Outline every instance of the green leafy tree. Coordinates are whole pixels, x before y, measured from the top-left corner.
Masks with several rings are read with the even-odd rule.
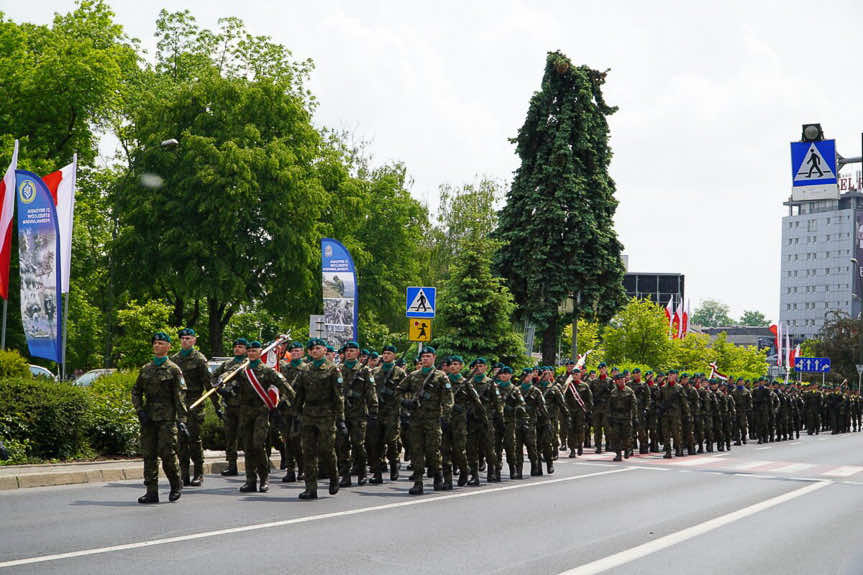
[[[626,361],[653,366],[662,366],[668,362],[672,346],[667,334],[667,321],[662,308],[652,301],[633,298],[612,320],[604,333],[603,340],[606,361],[618,364]]]
[[[606,104],[602,91],[606,73],[575,65],[561,52],[548,53],[541,89],[532,96],[526,119],[514,141],[521,162],[501,212],[495,236],[502,241],[497,260],[498,270],[508,281],[516,300],[525,314],[542,328],[542,361],[553,364],[556,355],[558,335],[562,326],[559,307],[567,296],[580,294],[579,303],[567,319],[585,317],[606,323],[625,302],[621,253],[622,247],[615,234],[613,218],[618,201],[614,198],[615,186],[608,172],[611,155],[607,117],[617,109]]]
[[[603,327],[596,322],[592,322],[585,319],[579,319],[577,326],[578,349],[580,354],[590,352],[585,362],[585,367],[589,369],[594,368],[601,362],[605,361],[606,356],[602,339]],[[572,345],[572,323],[564,327],[561,337],[561,345],[562,349],[571,349]]]
[[[117,338],[115,350],[119,357],[118,363],[121,368],[133,368],[146,364],[152,357],[152,335],[158,331],[165,331],[172,339],[174,347],[178,346],[176,334],[178,330],[168,325],[171,309],[167,304],[156,300],[151,300],[141,304],[132,300],[127,307],[118,311],[118,325],[121,335]]]
[[[695,311],[689,321],[691,324],[706,327],[717,327],[732,326],[736,323],[729,315],[730,307],[715,300],[705,300]]]
[[[766,318],[762,312],[749,310],[744,312],[739,322],[739,325],[746,326],[761,327],[765,327],[769,326],[771,322]]]
[[[855,319],[841,312],[833,311],[828,314],[816,340],[810,348],[814,357],[829,357],[831,361],[831,375],[839,380],[846,378],[853,382],[856,375],[856,363],[863,363],[863,320]]]

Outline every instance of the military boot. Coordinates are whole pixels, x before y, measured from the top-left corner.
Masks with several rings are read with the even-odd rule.
[[[190,482],[190,486],[200,487],[203,483],[203,464],[196,462],[194,465],[194,475]]]
[[[250,479],[252,480],[247,479],[247,480],[239,489],[240,492],[256,492],[257,488],[256,479]]]
[[[365,466],[363,465],[360,469],[360,473],[358,474],[357,485],[360,486],[364,486],[367,482],[367,478]]]
[[[568,456],[570,458],[575,458],[576,456],[576,451],[573,449],[571,449]]]
[[[699,443],[698,445],[697,452],[699,454],[703,454],[704,452],[704,448],[703,444]]]
[[[730,441],[726,441],[726,451],[730,451],[731,450],[731,446]]]
[[[329,478],[329,491],[328,489],[330,495],[334,495],[338,493],[340,487],[338,479],[337,474],[333,473],[333,477]]]
[[[626,459],[630,458],[633,454],[633,450],[631,449],[626,449],[624,452],[624,458]]]
[[[434,473],[433,486],[434,491],[442,491],[444,488],[444,483],[442,474],[439,472]]]
[[[235,460],[234,462],[229,462],[227,468],[221,472],[221,476],[237,476],[238,474],[237,464]]]
[[[469,481],[467,483],[468,486],[479,486],[480,482],[476,470],[472,470],[471,472]]]
[[[426,468],[426,477],[429,478],[433,478],[433,471],[431,467],[430,466]]]
[[[159,496],[157,491],[152,491],[148,490],[144,495],[138,498],[138,504],[150,504],[159,503]]]
[[[350,487],[353,485],[352,484],[350,472],[349,470],[348,472],[344,474],[338,484],[339,487]]]
[[[737,441],[736,439],[734,445],[737,446],[741,446],[741,440],[738,439]]]
[[[175,481],[171,481],[171,485],[169,495],[169,501],[174,502],[180,499],[182,490],[182,484],[179,478]]]
[[[546,465],[547,470],[547,474],[553,474],[554,472],[553,460],[547,460]]]
[[[395,481],[399,479],[399,462],[390,462],[390,480]]]
[[[579,456],[583,455],[583,449],[580,445],[577,450],[577,455]]]
[[[537,462],[537,476],[543,476],[543,461],[544,460],[540,459]]]
[[[297,478],[295,473],[293,469],[289,469],[286,473],[287,474],[283,477],[282,482],[289,483],[297,481]]]
[[[369,481],[369,484],[376,485],[383,483],[381,467],[380,466],[376,466],[373,476]]]
[[[457,482],[458,487],[462,487],[466,485],[468,481],[468,474],[466,470],[460,468],[459,472],[459,476]]]
[[[721,441],[717,443],[717,449],[719,452],[723,452],[725,451],[723,441],[722,443]]]
[[[424,490],[423,484],[421,480],[415,482],[412,488],[410,488],[409,493],[411,495],[422,495]]]
[[[519,463],[514,465],[514,467],[515,475],[511,478],[516,479],[523,479],[523,463]]]
[[[663,456],[664,459],[670,459],[672,458],[672,454],[670,449],[664,452],[666,453]]]
[[[711,453],[714,451],[712,442],[708,442],[707,445],[706,452]]]
[[[613,461],[618,462],[622,461],[622,456],[620,451],[616,451],[616,455]]]
[[[306,490],[299,494],[299,500],[311,500],[318,499],[317,490],[308,488]]]
[[[509,477],[512,481],[512,479],[517,479],[516,472],[516,467],[513,463],[508,465],[509,471]]]
[[[269,488],[269,484],[267,479],[261,479],[260,484],[258,490],[259,492],[264,493],[268,492]]]
[[[183,486],[190,486],[191,482],[190,476],[189,469],[188,467],[184,467],[181,471],[182,483]]]
[[[645,444],[639,446],[639,454],[648,454],[649,452],[648,446]]]
[[[678,457],[684,457],[684,455],[683,448],[677,448],[675,451],[675,456]]]
[[[490,481],[497,482],[501,482],[500,472],[501,470],[501,465],[495,464],[494,463],[493,475],[491,478],[486,481]]]

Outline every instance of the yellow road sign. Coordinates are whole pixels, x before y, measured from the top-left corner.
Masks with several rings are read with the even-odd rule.
[[[409,340],[415,342],[429,342],[431,339],[431,319],[411,319],[409,323]]]

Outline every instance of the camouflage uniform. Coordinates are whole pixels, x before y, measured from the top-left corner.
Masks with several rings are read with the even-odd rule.
[[[736,423],[734,433],[735,445],[746,444],[748,435],[747,415],[752,409],[752,398],[751,394],[747,388],[741,384],[738,384],[733,393],[736,416]]]
[[[683,456],[683,439],[682,422],[689,417],[690,408],[686,394],[679,383],[668,382],[660,388],[660,401],[664,436],[663,441],[665,449],[665,458],[672,458],[672,438],[674,442],[675,455]]]
[[[660,411],[660,388],[651,377],[647,383],[650,394],[650,401],[647,413],[647,417],[650,442],[650,452],[657,453],[660,451],[660,445],[662,441],[662,436],[660,428],[660,422],[661,418]]]
[[[632,450],[633,422],[637,419],[638,401],[634,391],[629,387],[625,385],[621,387],[615,384],[610,393],[608,406],[609,436],[610,449],[616,452],[615,461],[621,461],[621,451],[628,459]]]
[[[703,423],[701,419],[701,415],[700,398],[697,390],[688,384],[682,384],[682,389],[686,395],[690,410],[689,416],[683,419],[683,440],[687,447],[687,452],[690,456],[695,453],[695,438],[696,430],[703,429]]]
[[[568,420],[570,414],[565,401],[558,387],[547,381],[541,384],[540,388],[542,392],[548,414],[546,420],[538,420],[538,428],[540,443],[540,451],[546,464],[548,474],[554,473],[553,461],[557,454],[558,450],[556,442],[558,437],[556,432],[558,419],[558,414],[562,415],[564,421]]]
[[[307,364],[307,369],[300,371],[297,381],[295,405],[301,420],[301,439],[306,493],[316,494],[319,461],[327,472],[330,479],[330,493],[337,492],[338,486],[336,459],[334,445],[335,441],[336,423],[343,423],[345,415],[341,373],[336,365],[324,358],[319,360],[314,360]]]
[[[440,451],[442,436],[442,421],[448,421],[453,404],[452,387],[448,377],[444,372],[431,367],[418,369],[410,373],[397,388],[397,392],[402,401],[402,405],[412,412],[409,427],[414,486],[411,490],[411,494],[423,494],[423,477],[427,461],[434,477],[436,490],[443,490],[443,480],[441,472],[441,458]]]
[[[817,389],[812,389],[804,392],[804,397],[807,433],[811,435],[820,433],[821,423],[821,415],[823,399],[822,393]]]
[[[352,463],[358,473],[358,485],[364,485],[366,481],[366,470],[367,456],[365,442],[367,423],[369,419],[376,423],[378,415],[378,401],[374,378],[369,368],[356,361],[346,361],[340,366],[342,374],[346,421],[349,437],[337,436],[336,442],[340,471],[342,477],[340,487],[351,486]]]
[[[300,437],[301,421],[295,402],[290,405],[281,402],[280,410],[284,419],[284,455],[286,474],[283,481],[290,482],[297,480],[297,474],[302,475],[304,470]],[[302,358],[288,361],[281,361],[280,366],[280,371],[289,385],[293,388],[299,380],[301,372],[309,368]]]
[[[713,452],[713,446],[716,439],[716,424],[719,414],[716,395],[714,391],[705,386],[699,389],[701,404],[703,423],[703,439],[708,453]],[[702,453],[705,449],[701,441],[697,439],[698,445],[698,453]]]
[[[225,406],[223,421],[223,428],[225,441],[226,459],[228,463],[228,469],[223,474],[237,475],[238,443],[238,437],[240,416],[239,399],[237,395],[223,392],[222,395]],[[225,361],[214,370],[211,377],[212,386],[216,385],[220,376],[231,372],[246,360],[246,356],[237,356]]]
[[[459,374],[448,374],[452,386],[453,404],[447,432],[443,433],[441,451],[444,482],[444,490],[452,490],[453,467],[457,467],[459,471],[458,485],[462,486],[468,483],[467,471],[469,466],[467,452],[469,435],[468,431],[469,423],[468,419],[470,413],[475,413],[482,423],[488,424],[483,405],[475,387],[474,382],[463,377]],[[475,462],[471,461],[471,470],[475,477]]]
[[[769,435],[769,413],[772,408],[772,402],[770,390],[762,385],[760,385],[752,392],[753,410],[753,421],[757,438],[759,444],[767,443]]]
[[[602,452],[602,447],[603,431],[606,430],[605,434],[607,437],[607,418],[608,414],[607,407],[609,394],[613,385],[610,377],[601,375],[590,382],[594,405],[591,414],[592,423],[594,431],[594,440],[597,454]]]
[[[736,409],[733,396],[729,394],[727,386],[722,386],[721,391],[721,396],[725,403],[725,410],[723,414],[722,424],[723,426],[723,434],[725,441],[725,447],[729,452],[731,448],[731,440],[733,432],[734,424],[736,420]]]
[[[182,478],[184,485],[200,485],[203,479],[203,461],[204,457],[201,436],[201,430],[204,420],[204,407],[203,403],[196,407],[194,411],[190,411],[186,419],[186,423],[189,435],[187,439],[181,437],[179,443],[179,460]],[[200,351],[193,349],[180,351],[171,357],[171,361],[180,367],[187,387],[185,398],[187,409],[205,393],[212,388],[206,357]],[[213,393],[210,398],[217,413],[222,413],[217,396]],[[190,458],[194,466],[194,480],[190,480]]]
[[[499,421],[502,416],[499,392],[497,386],[489,377],[479,374],[473,377],[472,383],[481,401],[481,406],[470,408],[468,416],[468,434],[467,455],[471,477],[469,484],[478,485],[479,460],[481,456],[487,463],[487,482],[493,482],[497,480],[497,456],[495,452],[496,444],[494,422]]]
[[[408,374],[400,367],[383,363],[373,372],[378,400],[378,424],[369,428],[370,438],[368,448],[371,466],[375,475],[374,483],[378,483],[385,466],[385,456],[389,463],[390,479],[394,481],[398,479],[399,461],[400,403],[396,394],[397,387]]]
[[[583,407],[578,402],[572,390],[567,386],[563,393],[566,401],[569,413],[568,422],[569,428],[568,437],[570,452],[570,457],[574,457],[581,454],[582,456],[586,432],[588,431],[586,414],[593,408],[593,397],[589,385],[583,381],[579,381],[577,384],[573,381],[572,383],[584,403]]]
[[[525,415],[523,423],[519,428],[517,436],[516,453],[522,453],[526,447],[531,465],[531,476],[542,475],[542,470],[537,449],[537,440],[536,436],[537,422],[547,418],[547,413],[543,395],[538,388],[530,384],[521,384],[520,390],[525,402]]]
[[[523,452],[518,451],[516,437],[518,427],[523,424],[526,413],[525,402],[518,387],[510,382],[499,382],[503,407],[503,419],[502,450],[498,451],[498,465],[502,464],[502,451],[505,450],[511,479],[522,479]]]
[[[649,425],[648,414],[652,407],[651,391],[647,384],[642,380],[632,382],[631,387],[638,401],[637,412],[637,434],[640,455],[649,453]]]
[[[144,462],[144,481],[148,495],[157,495],[158,473],[157,457],[161,458],[163,470],[170,483],[172,492],[179,492],[182,488],[178,465],[177,446],[177,425],[187,414],[187,409],[183,401],[186,388],[181,369],[176,364],[166,359],[157,365],[155,360],[142,367],[131,392],[132,403],[141,420],[141,446]]]

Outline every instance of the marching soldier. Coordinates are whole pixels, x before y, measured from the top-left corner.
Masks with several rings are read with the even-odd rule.
[[[553,460],[557,457],[558,449],[556,444],[557,436],[558,414],[562,414],[564,421],[568,420],[570,415],[565,400],[557,386],[552,384],[553,371],[551,367],[545,367],[538,386],[542,392],[547,412],[547,418],[539,420],[539,425],[538,429],[541,447],[540,451],[546,463],[547,474],[554,474]]]
[[[476,467],[471,467],[471,482],[468,482],[467,468],[476,464],[474,462],[468,463],[467,448],[469,437],[468,428],[470,424],[468,418],[471,412],[485,425],[489,424],[483,404],[475,387],[473,378],[467,379],[460,374],[464,363],[460,355],[453,355],[443,364],[448,366],[448,376],[452,385],[453,404],[447,432],[443,434],[442,449],[444,484],[444,490],[452,490],[453,467],[458,467],[459,473],[458,485],[479,485],[476,475]]]
[[[338,437],[336,441],[341,471],[340,487],[350,487],[352,462],[358,472],[358,485],[363,486],[366,482],[366,466],[367,458],[365,442],[367,424],[377,426],[378,412],[378,399],[373,376],[365,363],[359,363],[358,358],[360,351],[358,342],[350,341],[345,344],[345,362],[340,366],[343,380],[346,421],[349,437]],[[370,353],[364,350],[366,358],[370,357]]]
[[[296,405],[286,406],[285,437],[285,465],[286,473],[281,482],[294,482],[298,479],[302,480],[303,472],[303,464],[300,437],[301,420]],[[300,376],[301,371],[305,370],[309,366],[303,361],[304,353],[304,347],[301,342],[293,341],[288,345],[289,361],[282,361],[279,367],[280,371],[291,388],[294,388]],[[286,404],[281,402],[280,406]]]
[[[625,385],[625,379],[623,374],[616,374],[613,379],[614,387],[609,395],[608,410],[608,416],[611,448],[616,454],[614,461],[622,461],[622,456],[628,458],[632,455],[633,421],[637,419],[638,401],[634,391],[629,387]]]
[[[691,455],[695,454],[695,434],[696,426],[701,427],[701,423],[700,412],[701,412],[700,401],[697,390],[692,387],[688,373],[684,372],[680,374],[680,380],[681,388],[686,395],[689,406],[689,416],[683,420],[683,440],[687,447],[687,455]]]
[[[523,452],[517,450],[516,434],[518,428],[523,422],[526,415],[526,409],[524,400],[518,387],[512,384],[513,369],[508,366],[503,366],[498,373],[498,385],[500,390],[503,407],[503,424],[502,445],[503,449],[498,451],[498,467],[502,462],[502,451],[505,449],[510,479],[522,479]]]
[[[334,445],[336,429],[343,436],[347,435],[341,374],[337,366],[326,358],[326,344],[324,340],[315,338],[309,341],[307,347],[311,360],[306,370],[300,371],[296,389],[296,407],[301,420],[301,440],[304,464],[305,491],[298,496],[302,500],[310,500],[317,499],[317,478],[319,461],[324,467],[329,476],[329,494],[336,495],[339,489],[339,482]]]
[[[632,371],[632,382],[630,386],[638,399],[637,416],[637,432],[639,448],[639,454],[649,454],[649,421],[648,415],[652,407],[652,401],[650,388],[641,378],[642,376],[640,368],[635,367]]]
[[[543,472],[537,449],[537,442],[536,433],[538,422],[548,417],[543,394],[533,383],[538,376],[531,368],[523,368],[520,390],[525,402],[525,415],[523,424],[519,429],[516,453],[522,453],[526,447],[531,465],[530,476],[541,476]]]
[[[488,463],[487,474],[487,482],[494,482],[499,481],[497,465],[497,456],[495,452],[495,430],[492,423],[501,417],[499,390],[491,378],[485,375],[488,366],[485,358],[479,357],[474,360],[469,367],[475,372],[472,378],[472,383],[481,401],[481,406],[470,405],[468,417],[468,432],[467,456],[471,475],[468,485],[475,486],[479,485],[479,458],[484,459]]]
[[[178,332],[181,345],[181,350],[169,359],[180,367],[187,387],[185,398],[187,408],[201,397],[206,392],[212,388],[206,357],[195,348],[197,338],[195,330],[186,327]],[[188,438],[180,437],[179,457],[183,486],[201,486],[203,482],[203,448],[200,431],[204,421],[204,408],[202,403],[193,411],[189,412],[186,424],[189,434]],[[210,397],[217,416],[222,420],[224,416],[216,394],[211,394]],[[194,466],[194,474],[190,480],[190,458]]]
[[[663,431],[664,435],[663,440],[665,451],[664,458],[668,459],[672,458],[672,438],[675,451],[675,456],[679,457],[683,456],[683,435],[682,424],[689,416],[690,407],[685,392],[677,382],[677,370],[671,369],[668,373],[667,379],[660,391],[660,400]]]
[[[699,387],[699,391],[703,413],[703,438],[706,443],[706,452],[713,453],[713,446],[717,436],[717,420],[719,416],[719,408],[717,402],[717,379],[710,379],[707,384]],[[703,453],[705,449],[701,442],[699,442],[697,453]]]
[[[222,418],[225,441],[227,468],[220,473],[224,476],[238,476],[237,457],[239,422],[239,399],[236,393],[231,393],[223,388],[219,388],[219,392],[225,404],[224,417]],[[236,339],[233,343],[233,358],[224,362],[216,368],[211,377],[212,385],[216,386],[221,376],[234,370],[245,360],[247,355],[248,341],[242,337]]]
[[[407,375],[402,367],[395,364],[395,356],[396,348],[391,345],[385,345],[381,355],[382,363],[374,373],[378,403],[378,421],[376,426],[369,426],[369,441],[368,448],[373,476],[369,483],[378,484],[383,482],[382,475],[385,465],[385,456],[389,463],[390,480],[395,482],[399,477],[399,468],[398,449],[400,425],[400,402],[397,397],[396,390]]]
[[[568,437],[570,453],[568,457],[573,458],[583,454],[585,435],[588,430],[587,425],[587,413],[592,409],[593,399],[589,385],[582,381],[582,375],[580,369],[574,368],[571,372],[572,380],[565,387],[563,391],[569,413],[568,421],[563,424],[569,426]]]
[[[446,374],[434,367],[436,352],[432,346],[424,346],[420,355],[421,367],[408,375],[398,388],[398,394],[401,399],[402,406],[411,412],[410,429],[410,439],[414,486],[408,491],[412,495],[423,495],[423,476],[427,459],[434,478],[434,490],[443,490],[440,453],[442,431],[448,431],[448,423],[453,403],[452,386]]]
[[[647,422],[649,433],[649,451],[657,454],[660,450],[661,437],[660,424],[660,388],[655,381],[653,372],[649,370],[645,374],[646,381],[650,396],[649,405],[647,413]]]
[[[607,373],[607,366],[604,361],[598,365],[599,371],[598,377],[590,382],[591,389],[594,403],[591,415],[592,424],[594,429],[594,438],[597,454],[602,453],[602,447],[603,431],[607,429],[607,411],[608,397],[613,386],[612,382]]]
[[[555,379],[555,384],[558,388],[560,392],[567,400],[567,405],[569,408],[569,400],[567,397],[567,388],[568,384],[572,379],[572,373],[577,363],[571,359],[567,359],[564,364],[566,371]],[[559,427],[558,431],[559,443],[559,447],[560,451],[566,451],[569,444],[568,438],[570,425],[569,418],[559,418]]]
[[[177,431],[187,436],[188,432],[182,420],[188,413],[182,398],[186,388],[181,369],[166,356],[172,344],[170,338],[165,332],[158,332],[152,336],[153,360],[141,369],[131,392],[132,403],[137,413],[141,428],[141,445],[144,461],[144,481],[147,492],[137,500],[142,504],[159,503],[157,457],[161,458],[163,470],[170,483],[169,501],[174,502],[181,497],[182,485],[178,467],[177,442]]]
[[[747,443],[748,432],[747,419],[747,415],[752,409],[752,396],[748,389],[744,386],[742,377],[738,377],[733,395],[736,415],[735,436],[735,445],[739,446]],[[729,382],[733,381],[729,375]]]
[[[753,421],[756,435],[758,439],[758,444],[762,444],[768,442],[769,432],[769,413],[772,408],[771,392],[766,386],[763,378],[757,379],[757,388],[752,392],[753,410]]]
[[[729,393],[731,384],[724,384],[720,381],[721,396],[725,403],[725,408],[722,419],[723,433],[726,451],[731,451],[731,439],[733,427],[736,417],[736,410],[733,396]]]

